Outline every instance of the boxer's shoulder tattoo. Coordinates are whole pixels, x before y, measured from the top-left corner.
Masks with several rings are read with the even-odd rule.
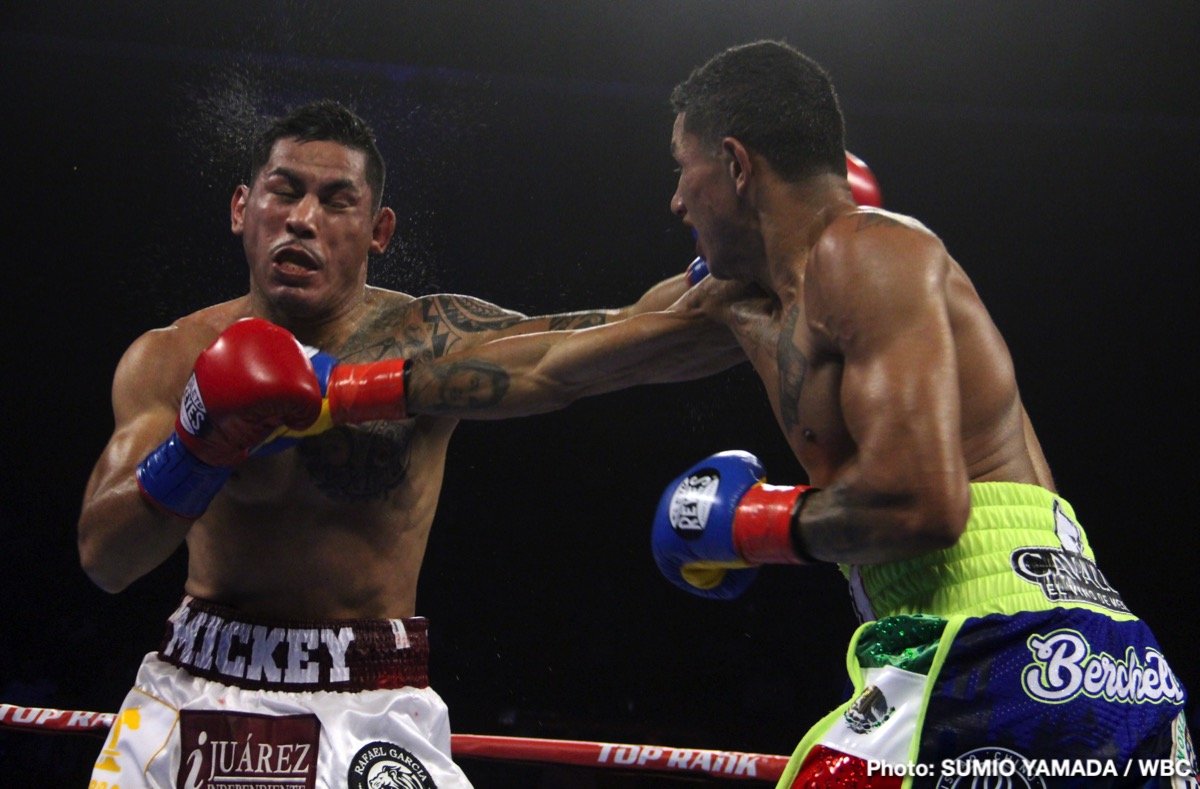
[[[471,297],[451,294],[438,294],[417,299],[402,319],[394,323],[392,330],[399,333],[405,356],[409,358],[436,358],[451,352],[459,341],[472,334],[504,329],[526,320],[526,316]]]
[[[600,325],[608,321],[607,313],[600,311],[582,311],[546,317],[529,317],[472,297],[453,294],[439,294],[418,299],[403,321],[403,334],[404,356],[411,358],[436,358],[453,351],[458,343],[472,334],[502,330],[528,323],[531,330],[569,330]]]
[[[889,215],[871,211],[867,211],[858,214],[854,232],[860,232],[867,229],[883,226],[886,227],[907,227],[904,223]]]
[[[800,394],[808,367],[808,360],[795,344],[795,333],[801,310],[797,305],[790,308],[784,317],[776,348],[776,358],[779,376],[779,408],[786,432],[790,431],[799,425],[799,404]]]
[[[386,303],[364,318],[339,351],[339,358],[359,362],[398,357],[420,359],[436,358],[452,351],[457,342],[470,334],[506,328],[528,319],[524,316],[467,296],[439,294],[409,300]]]
[[[484,408],[498,404],[508,391],[511,381],[509,374],[502,366],[476,359],[466,359],[452,364],[421,365],[410,368],[407,380],[406,397],[410,408],[417,413],[442,413],[467,407]]]
[[[298,447],[300,459],[317,488],[335,501],[351,503],[385,499],[407,477],[415,428],[411,421],[399,422],[381,421],[352,426],[338,426],[319,435],[302,440]]]
[[[607,322],[611,316],[608,311],[582,311],[550,316],[529,317],[473,297],[455,294],[436,294],[409,300],[388,302],[377,308],[361,322],[339,352],[339,358],[358,362],[397,357],[427,360],[440,357],[459,349],[459,344],[481,333],[504,330],[527,323],[531,331],[568,330],[597,326]],[[470,345],[480,341],[476,339],[470,339]]]
[[[449,330],[462,334],[503,329],[526,320],[526,316],[499,307],[491,303],[470,297],[450,294],[440,294],[422,299],[424,316],[432,322],[444,323]]]
[[[545,321],[549,330],[568,330],[596,326],[607,322],[607,313],[599,311],[581,311],[541,317],[529,317],[474,298],[456,295],[434,296],[425,309],[425,317],[432,322],[444,323],[453,331],[460,334],[500,330],[524,323],[536,324]]]

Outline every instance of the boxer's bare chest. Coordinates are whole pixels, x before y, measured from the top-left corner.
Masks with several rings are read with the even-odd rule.
[[[298,459],[312,484],[324,495],[335,502],[352,505],[359,502],[386,501],[405,507],[403,491],[415,487],[422,489],[421,479],[424,474],[440,480],[444,446],[443,437],[419,419],[380,421],[350,426],[340,426],[301,442],[297,448]],[[455,341],[450,325],[440,317],[436,306],[417,300],[381,304],[368,313],[346,340],[331,351],[341,362],[357,364],[396,358],[426,358],[442,355]]]

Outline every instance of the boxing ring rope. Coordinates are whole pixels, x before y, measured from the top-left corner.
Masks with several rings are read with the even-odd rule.
[[[786,756],[740,752],[659,746],[485,735],[453,734],[451,738],[454,758],[461,757],[655,772],[699,774],[727,780],[774,782],[780,777],[788,761]],[[116,714],[97,712],[21,706],[0,702],[0,729],[11,729],[37,733],[64,733],[104,735],[112,726]]]

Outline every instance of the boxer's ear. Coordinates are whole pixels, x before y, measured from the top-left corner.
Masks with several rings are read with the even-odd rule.
[[[230,216],[231,218],[231,230],[234,235],[241,235],[244,228],[244,217],[246,204],[249,192],[249,187],[244,184],[240,184],[235,189],[231,198]]]
[[[722,152],[726,159],[727,173],[733,182],[735,190],[739,196],[744,196],[749,186],[749,181],[754,173],[753,160],[748,149],[735,137],[725,137],[722,141]]]
[[[396,215],[392,209],[385,206],[377,212],[374,222],[370,251],[377,254],[382,254],[386,249],[395,230],[396,224]]]

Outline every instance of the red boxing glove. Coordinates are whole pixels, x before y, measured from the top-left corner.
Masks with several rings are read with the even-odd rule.
[[[378,420],[399,420],[408,418],[405,393],[409,360],[401,358],[354,364],[339,363],[336,358],[323,352],[316,352],[311,359],[319,389],[323,394],[316,417],[302,426],[288,426],[277,431],[269,447],[288,446],[297,439],[320,434],[338,425],[354,424]]]
[[[250,452],[280,427],[302,428],[316,421],[321,412],[322,396],[319,382],[307,354],[290,332],[263,319],[247,318],[232,323],[198,358],[184,392],[175,429],[183,445],[199,460],[211,466],[233,466],[246,459]]]
[[[884,206],[879,185],[873,174],[864,161],[848,151],[845,154],[847,169],[847,177],[854,200],[859,206],[880,207]]]

